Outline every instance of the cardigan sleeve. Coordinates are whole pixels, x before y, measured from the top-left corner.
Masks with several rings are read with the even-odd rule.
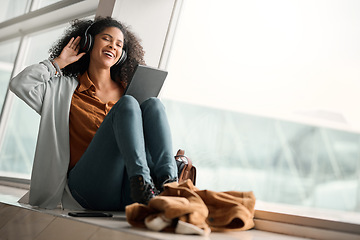
[[[62,75],[57,70],[49,60],[45,60],[37,64],[35,64],[27,67],[16,76],[10,81],[10,90],[14,93],[21,99],[25,102],[33,109],[38,113],[41,114],[42,106],[45,93],[47,85],[50,81],[55,80],[59,80]]]

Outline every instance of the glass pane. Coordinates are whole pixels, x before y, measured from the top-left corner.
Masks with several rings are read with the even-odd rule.
[[[0,154],[0,175],[25,178],[30,178],[31,169],[34,156],[38,127],[40,117],[37,113],[28,107],[23,101],[16,97],[12,109],[7,126],[6,125],[5,137]],[[48,58],[48,50],[51,46],[62,33],[64,31],[63,27],[53,30],[45,31],[39,34],[30,37],[29,42],[29,50],[26,55],[25,66],[36,63]]]
[[[38,8],[42,8],[55,3],[58,2],[62,1],[60,0],[40,0],[39,3],[39,4]]]
[[[3,0],[1,1],[0,14],[0,22],[2,22],[15,17],[19,16],[27,12],[29,1],[31,0]]]
[[[279,0],[271,1],[264,0],[244,1],[197,0],[184,2],[168,66],[169,74],[161,96],[166,106],[173,134],[175,152],[178,148],[184,148],[198,168],[197,184],[199,189],[253,191],[259,201],[360,212],[360,113],[359,108],[360,92],[360,34],[358,30],[360,2],[355,0],[317,1],[300,0],[288,1]]]
[[[14,62],[17,52],[19,44],[19,39],[15,39],[8,42],[0,44],[0,109],[1,111],[3,105],[8,87],[9,80],[10,80]]]

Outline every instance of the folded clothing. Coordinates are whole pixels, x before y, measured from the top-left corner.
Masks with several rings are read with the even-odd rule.
[[[247,230],[254,227],[254,223],[253,219],[254,215],[255,197],[252,192],[239,192],[235,191],[219,192],[197,189],[189,179],[179,184],[175,182],[164,185],[164,191],[158,196],[151,199],[148,205],[135,203],[125,207],[127,220],[132,226],[146,228],[156,231],[167,231],[184,234],[190,234],[207,235],[212,231]]]

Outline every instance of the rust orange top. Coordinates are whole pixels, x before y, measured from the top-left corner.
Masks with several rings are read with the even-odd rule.
[[[116,101],[110,101],[107,103],[103,103],[95,94],[95,85],[90,79],[87,72],[79,77],[79,84],[72,97],[72,100],[70,108],[69,127],[70,139],[70,159],[69,170],[72,169],[79,160],[87,148],[95,134],[105,117],[114,105]]]

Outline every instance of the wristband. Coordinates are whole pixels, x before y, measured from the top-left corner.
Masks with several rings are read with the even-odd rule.
[[[55,60],[50,60],[50,61],[55,68],[56,70],[55,75],[57,76],[61,76],[61,74],[62,76],[61,71],[57,63],[55,62],[53,61]]]

